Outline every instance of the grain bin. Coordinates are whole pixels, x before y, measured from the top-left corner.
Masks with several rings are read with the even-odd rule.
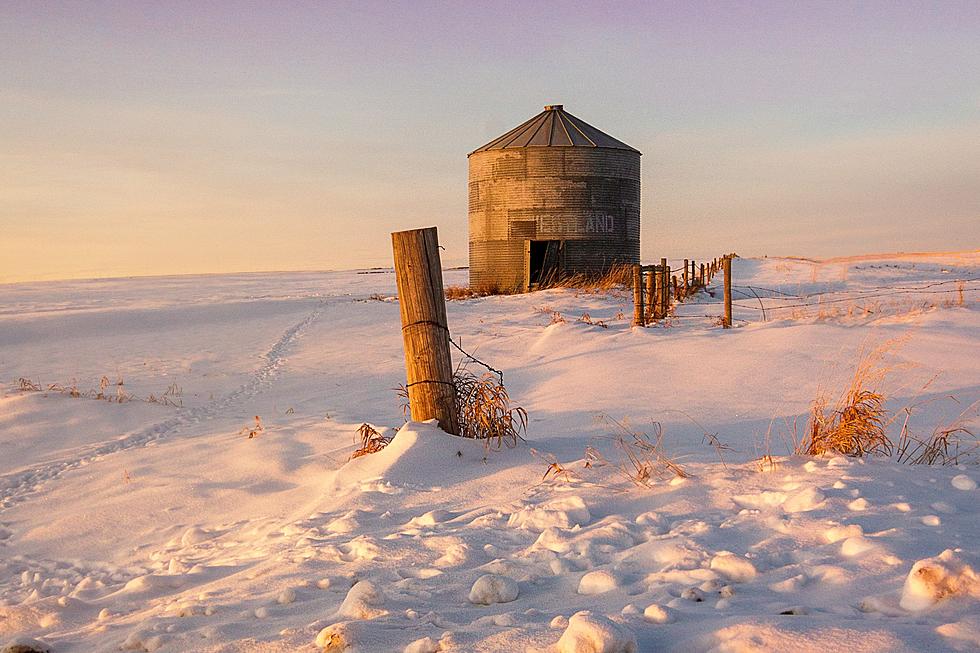
[[[469,154],[469,243],[470,285],[475,288],[531,289],[555,277],[576,274],[600,274],[618,263],[639,263],[640,233],[640,152],[566,112],[561,105],[548,105],[543,112]]]

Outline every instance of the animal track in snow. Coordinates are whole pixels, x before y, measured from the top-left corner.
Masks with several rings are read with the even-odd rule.
[[[323,303],[298,323],[287,329],[277,342],[263,356],[265,363],[251,374],[249,380],[225,396],[201,406],[179,410],[177,415],[124,437],[103,442],[77,450],[71,458],[44,463],[27,470],[18,471],[0,478],[0,512],[22,501],[40,489],[45,483],[60,477],[66,473],[108,455],[148,445],[177,433],[181,428],[214,418],[233,405],[255,397],[273,381],[286,361],[286,354],[295,341],[320,317]]]

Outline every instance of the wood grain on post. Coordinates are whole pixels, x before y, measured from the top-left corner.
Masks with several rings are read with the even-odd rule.
[[[724,311],[723,328],[731,328],[732,324],[732,303],[731,280],[731,259],[727,256],[723,258],[724,286]]]
[[[642,270],[640,264],[634,264],[632,267],[634,306],[633,326],[643,326],[643,305]]]
[[[437,232],[435,227],[392,233],[392,244],[403,336],[410,410],[413,421],[422,421],[435,418],[446,433],[458,435],[459,431],[455,403],[455,394],[448,325]]]

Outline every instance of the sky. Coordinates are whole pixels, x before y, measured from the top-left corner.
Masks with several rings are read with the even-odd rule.
[[[876,252],[976,249],[980,246],[980,2],[445,2],[47,2],[0,0],[0,283],[67,278],[250,271],[347,269],[391,265],[390,231],[437,225],[446,266],[467,263],[467,153],[539,112],[545,104],[556,104],[642,152],[642,258],[709,258],[722,253],[824,257]]]

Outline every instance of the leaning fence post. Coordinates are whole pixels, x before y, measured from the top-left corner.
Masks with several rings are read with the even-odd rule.
[[[731,280],[731,259],[728,255],[723,258],[724,284],[724,311],[723,328],[731,328],[732,324],[732,303]]]
[[[632,265],[633,286],[634,308],[633,326],[643,326],[643,304],[642,273],[642,267],[638,264]]]
[[[391,233],[392,245],[403,337],[409,402],[412,419],[418,421],[436,418],[444,432],[457,435],[459,431],[455,405],[455,397],[448,325],[437,232],[435,227]]]

